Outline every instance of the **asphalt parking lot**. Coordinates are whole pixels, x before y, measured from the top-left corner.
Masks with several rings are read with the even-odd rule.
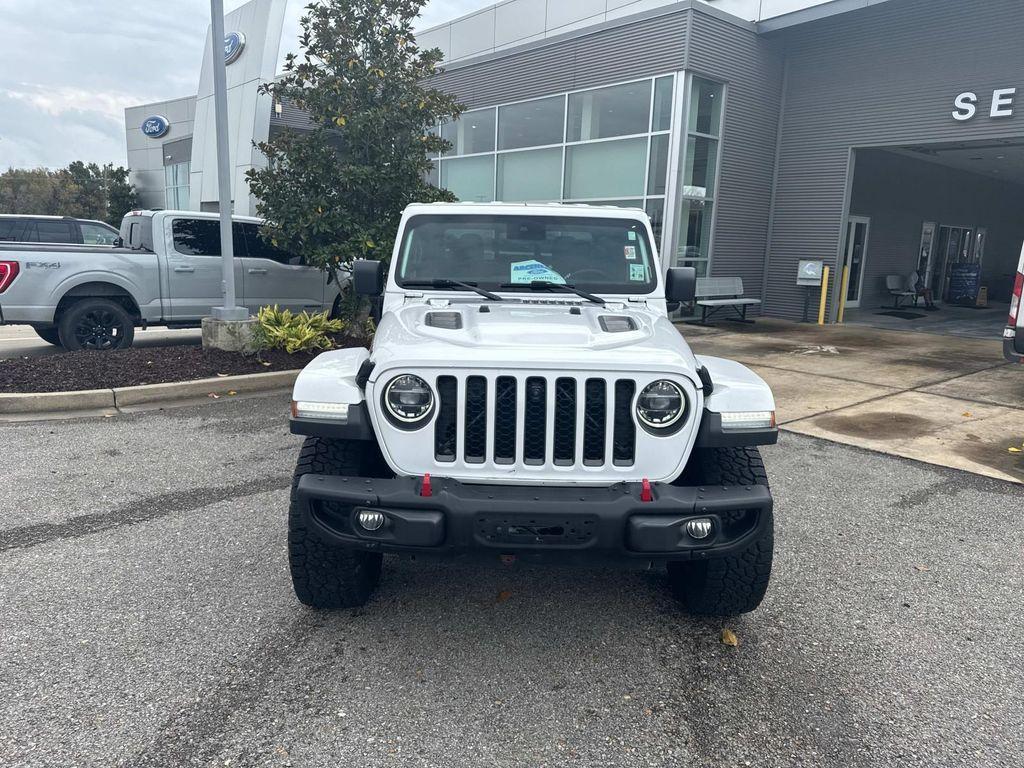
[[[678,611],[658,574],[387,562],[382,587],[370,605],[358,611],[314,613],[297,603],[290,591],[284,552],[286,489],[299,440],[286,433],[284,398],[270,397],[103,419],[0,426],[6,480],[0,504],[0,764],[26,766],[1017,766],[1024,760],[1024,655],[1018,634],[1024,607],[1020,486],[790,434],[765,453],[777,500],[777,556],[772,586],[760,611],[735,621],[692,620]],[[719,643],[723,625],[741,638],[737,649]]]

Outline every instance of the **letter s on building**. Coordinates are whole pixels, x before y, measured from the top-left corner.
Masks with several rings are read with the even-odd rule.
[[[976,115],[978,96],[972,92],[965,92],[957,96],[954,103],[956,108],[952,114],[953,118],[958,121],[966,121],[971,119]]]

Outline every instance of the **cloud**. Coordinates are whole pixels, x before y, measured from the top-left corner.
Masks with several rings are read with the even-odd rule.
[[[123,110],[129,106],[195,94],[210,13],[208,0],[175,0],[169,3],[126,4],[123,0],[0,0],[0,15],[4,29],[4,43],[0,48],[0,167],[59,167],[79,158],[88,162],[125,164],[126,156]],[[429,0],[416,27],[425,29],[490,4],[494,0]],[[289,0],[282,51],[297,50],[298,19],[309,0]],[[228,12],[246,0],[226,0]]]

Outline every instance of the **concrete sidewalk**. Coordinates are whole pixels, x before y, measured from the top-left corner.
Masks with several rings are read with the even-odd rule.
[[[1010,452],[1010,447],[1024,448],[1024,367],[1003,361],[1000,339],[984,340],[848,326],[820,326],[761,319],[752,325],[725,323],[713,328],[682,324],[678,326],[696,353],[732,358],[750,366],[768,382],[775,394],[780,426],[786,430],[1024,484],[1024,453]]]

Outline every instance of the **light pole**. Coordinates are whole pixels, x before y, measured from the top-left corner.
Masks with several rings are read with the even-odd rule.
[[[218,173],[218,187],[222,265],[222,291],[224,299],[223,307],[212,308],[212,316],[217,320],[246,320],[249,316],[247,309],[236,304],[232,222],[231,176],[229,150],[226,72],[223,0],[211,0],[212,39],[216,146]]]

